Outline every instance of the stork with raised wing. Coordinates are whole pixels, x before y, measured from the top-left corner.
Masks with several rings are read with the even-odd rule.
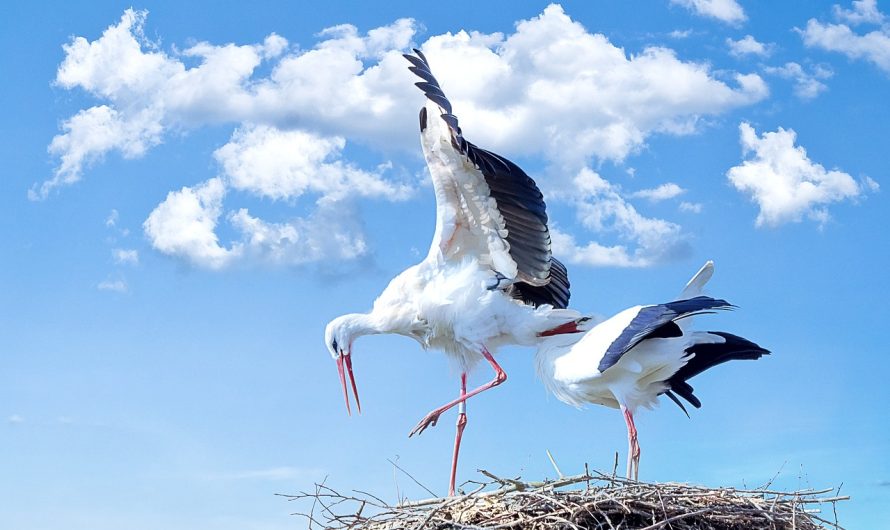
[[[393,333],[413,338],[424,347],[444,351],[457,365],[461,376],[459,397],[429,412],[408,435],[419,434],[436,423],[443,412],[457,405],[459,409],[448,493],[454,495],[457,463],[462,435],[467,422],[466,399],[506,381],[506,374],[492,355],[501,345],[535,345],[541,335],[577,332],[577,323],[585,320],[568,308],[569,283],[565,266],[551,256],[551,243],[543,197],[535,182],[515,163],[466,141],[450,103],[433,74],[425,55],[415,48],[415,55],[404,55],[412,65],[408,68],[423,80],[416,84],[428,98],[419,115],[421,143],[433,184],[437,206],[435,231],[427,258],[396,276],[379,296],[368,313],[342,315],[329,323],[324,336],[330,353],[336,360],[348,412],[349,406],[348,377],[358,410],[360,406],[352,366],[352,344],[357,337],[370,334]],[[467,373],[482,359],[493,368],[495,375],[491,381],[467,392]]]
[[[640,452],[637,430],[634,423],[634,412],[641,406],[651,408],[663,393],[687,413],[678,396],[697,408],[702,405],[687,380],[706,370],[730,360],[756,360],[769,351],[748,340],[725,332],[693,331],[691,327],[693,315],[734,308],[727,301],[701,295],[703,288],[713,273],[713,263],[708,261],[690,281],[677,300],[661,304],[631,307],[596,325],[582,334],[547,337],[542,339],[536,357],[537,372],[546,387],[561,401],[580,408],[587,404],[597,404],[622,410],[628,433],[627,479],[638,479]]]

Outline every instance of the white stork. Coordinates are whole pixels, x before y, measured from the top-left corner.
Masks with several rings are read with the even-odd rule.
[[[664,393],[687,413],[677,395],[698,409],[701,404],[687,381],[705,370],[731,360],[754,360],[770,352],[752,342],[729,333],[694,331],[690,329],[693,315],[729,309],[735,307],[724,300],[701,296],[702,289],[713,273],[713,263],[708,261],[690,281],[677,300],[662,304],[631,307],[596,325],[583,334],[559,335],[542,339],[536,357],[537,372],[545,385],[559,400],[579,408],[590,403],[621,409],[626,422],[628,434],[627,478],[637,480],[640,452],[633,414],[639,406],[651,408]]]
[[[570,294],[566,268],[552,256],[544,199],[534,181],[514,163],[465,140],[451,105],[437,82],[424,55],[415,48],[415,55],[405,55],[411,70],[424,81],[416,83],[428,98],[419,115],[421,143],[433,183],[437,204],[435,233],[426,259],[395,277],[377,299],[368,313],[342,315],[329,323],[325,333],[326,346],[336,361],[348,412],[347,374],[360,412],[351,358],[353,340],[365,334],[395,333],[413,338],[425,348],[442,350],[458,365],[460,373],[460,396],[428,413],[408,435],[418,434],[438,421],[440,414],[458,404],[459,410],[448,494],[454,495],[457,459],[466,418],[466,399],[504,382],[507,376],[491,354],[505,344],[535,345],[540,335],[576,331],[577,312],[566,309]],[[466,386],[467,372],[483,358],[495,371],[493,380],[468,392]]]

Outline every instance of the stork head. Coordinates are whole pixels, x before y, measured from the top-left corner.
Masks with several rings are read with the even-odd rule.
[[[347,382],[347,374],[350,381],[358,412],[362,412],[353,371],[351,357],[351,344],[357,334],[356,319],[357,315],[343,315],[331,321],[327,326],[325,332],[325,341],[330,354],[336,362],[348,414],[351,413]]]

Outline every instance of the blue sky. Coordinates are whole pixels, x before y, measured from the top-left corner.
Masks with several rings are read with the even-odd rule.
[[[670,299],[707,258],[717,262],[710,292],[740,306],[739,311],[699,320],[701,326],[744,335],[775,352],[767,359],[717,368],[692,382],[705,405],[688,419],[671,404],[640,413],[641,479],[756,486],[779,474],[774,485],[789,488],[838,486],[855,498],[838,510],[847,528],[875,528],[890,499],[890,433],[885,328],[888,287],[886,123],[890,123],[890,7],[870,1],[793,3],[666,0],[630,2],[389,3],[367,10],[343,1],[321,7],[271,1],[258,7],[193,3],[4,5],[0,10],[4,102],[0,215],[3,219],[0,319],[0,527],[35,529],[283,529],[303,526],[279,494],[308,489],[317,481],[388,497],[426,495],[386,460],[392,459],[440,494],[446,489],[454,415],[410,441],[406,433],[428,410],[455,396],[458,383],[444,356],[401,337],[365,337],[355,344],[355,369],[365,413],[346,417],[333,363],[322,345],[324,323],[339,314],[366,310],[391,277],[424,256],[434,226],[434,203],[416,135],[421,96],[398,54],[415,45],[425,50],[470,140],[512,158],[534,176],[547,197],[556,254],[570,266],[574,308],[599,315]],[[564,471],[610,468],[616,450],[624,459],[625,431],[619,414],[603,407],[577,411],[551,398],[533,375],[532,350],[516,348],[500,352],[509,383],[471,401],[459,476],[473,479],[477,468],[534,479],[554,475],[544,452],[549,448]],[[480,369],[473,382],[491,377]]]

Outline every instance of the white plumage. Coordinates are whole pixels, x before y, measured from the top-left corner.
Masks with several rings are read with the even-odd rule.
[[[352,343],[358,336],[389,332],[413,338],[424,347],[445,351],[461,371],[460,397],[430,412],[411,432],[411,436],[436,423],[442,412],[458,404],[460,408],[449,490],[454,493],[456,465],[462,431],[466,423],[466,399],[503,382],[507,376],[490,354],[505,344],[536,345],[539,334],[560,326],[568,330],[580,315],[566,308],[569,296],[569,284],[564,266],[551,257],[549,233],[543,198],[534,181],[512,162],[467,142],[423,54],[415,49],[416,56],[406,55],[412,71],[425,81],[417,83],[428,99],[420,114],[421,142],[433,183],[437,205],[435,233],[426,259],[395,277],[375,301],[369,313],[344,315],[329,322],[324,335],[329,351],[337,362],[348,411],[349,403],[346,379],[350,379],[357,406],[360,410],[351,361]],[[495,370],[494,380],[471,391],[466,390],[466,373],[482,358]]]
[[[769,352],[754,343],[728,333],[691,331],[692,315],[732,308],[727,302],[700,295],[713,272],[713,263],[708,261],[689,282],[678,300],[664,304],[631,307],[594,326],[583,334],[561,335],[542,338],[536,356],[536,369],[545,386],[561,401],[577,407],[590,403],[622,409],[628,429],[627,477],[637,479],[640,451],[632,415],[640,407],[652,408],[660,395],[665,394],[686,411],[677,396],[681,397],[697,408],[700,404],[687,380],[705,370],[729,360],[756,359]]]

